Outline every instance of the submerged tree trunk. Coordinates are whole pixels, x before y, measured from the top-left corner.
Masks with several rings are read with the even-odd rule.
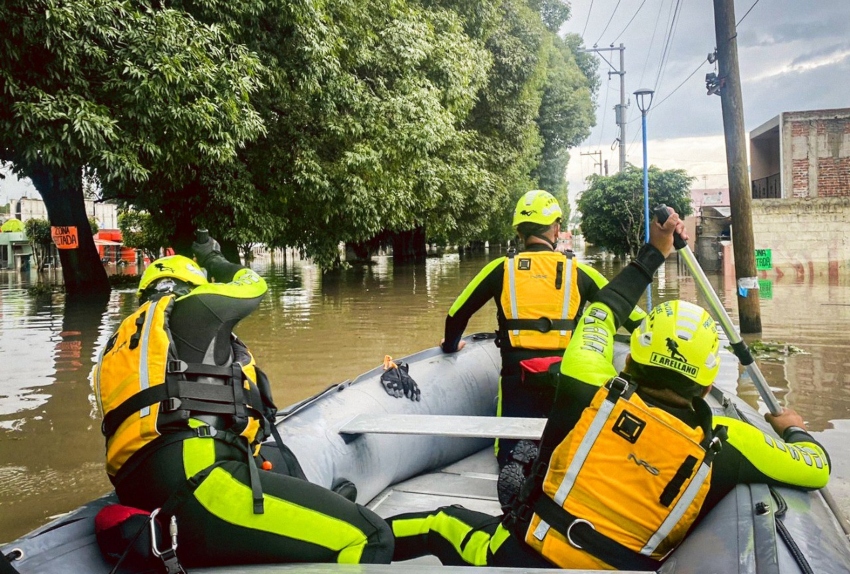
[[[107,276],[95,245],[84,203],[81,169],[61,170],[40,166],[27,173],[44,201],[50,223],[53,228],[68,228],[61,233],[64,239],[58,249],[66,292],[72,295],[87,295],[108,294],[111,289]]]

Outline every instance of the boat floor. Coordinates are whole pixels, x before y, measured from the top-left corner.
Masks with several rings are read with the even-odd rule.
[[[496,488],[499,470],[493,451],[493,446],[489,446],[473,455],[433,472],[420,475],[387,488],[373,499],[367,506],[383,518],[405,513],[433,510],[443,506],[459,504],[469,509],[495,515],[502,514]],[[418,574],[428,572],[439,572],[449,574],[469,573],[473,571],[470,567],[452,566],[442,566],[437,557],[427,556],[413,560],[384,565],[294,564],[221,567],[210,570],[196,570],[202,572],[236,574],[276,574],[284,572],[302,572],[310,574],[338,574],[346,572],[368,574]],[[564,572],[560,569],[524,569],[489,567],[486,572],[498,574],[519,574],[524,571],[545,572]],[[600,571],[580,570],[587,574]]]

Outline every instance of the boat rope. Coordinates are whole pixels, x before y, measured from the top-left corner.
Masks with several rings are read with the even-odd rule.
[[[788,508],[787,504],[782,496],[773,487],[769,487],[772,496],[777,504],[777,508],[774,513],[776,529],[800,568],[803,574],[814,574],[814,571],[788,529],[784,524],[783,518]]]
[[[19,574],[19,571],[10,563],[18,559],[22,556],[22,552],[18,549],[14,549],[7,554],[0,554],[0,574]]]

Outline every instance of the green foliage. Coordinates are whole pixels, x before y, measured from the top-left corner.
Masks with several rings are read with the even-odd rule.
[[[339,242],[372,243],[415,229],[427,229],[428,239],[454,243],[509,238],[512,207],[523,192],[540,186],[553,192],[567,209],[565,173],[569,148],[582,139],[594,122],[591,103],[598,86],[594,59],[579,52],[580,39],[559,39],[557,32],[570,15],[564,0],[328,0],[239,0],[232,2],[173,0],[166,9],[122,0],[11,0],[0,7],[0,19],[12,23],[6,39],[0,41],[0,77],[10,88],[0,95],[0,157],[12,159],[20,173],[42,164],[96,177],[105,195],[150,216],[129,221],[124,243],[152,252],[165,245],[185,249],[195,227],[205,226],[222,244],[247,245],[257,242],[299,248],[324,268],[335,264]]]
[[[243,46],[232,44],[221,27],[201,24],[179,10],[161,9],[122,0],[10,0],[0,5],[0,20],[7,26],[0,47],[0,74],[4,87],[0,94],[0,147],[4,159],[12,161],[15,171],[27,175],[28,163],[61,169],[94,168],[103,181],[142,181],[155,172],[170,177],[179,177],[189,164],[206,161],[219,161],[234,157],[238,145],[262,132],[262,123],[248,98],[259,86],[260,63]]]
[[[644,241],[643,169],[628,165],[625,171],[611,176],[592,175],[588,177],[589,187],[579,198],[578,207],[582,214],[581,226],[583,235],[588,242],[605,248],[617,255],[635,255]],[[648,170],[650,210],[661,203],[674,208],[679,215],[684,218],[692,213],[690,192],[690,183],[695,180],[682,169],[664,170],[651,165]]]
[[[118,225],[122,235],[122,241],[125,246],[141,250],[144,254],[152,260],[158,257],[160,249],[168,246],[168,241],[159,226],[155,225],[149,213],[127,210],[118,215]]]
[[[90,228],[92,235],[93,235],[97,234],[99,230],[99,226],[95,218],[93,217],[89,217],[88,220]]]
[[[47,256],[49,255],[52,243],[52,239],[50,222],[44,219],[36,218],[32,218],[24,222],[24,227],[25,233],[29,242],[32,247],[37,269],[42,270],[45,265]]]

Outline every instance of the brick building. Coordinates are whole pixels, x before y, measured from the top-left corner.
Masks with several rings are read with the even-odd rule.
[[[784,112],[750,132],[750,145],[752,191],[754,199],[783,198],[850,197],[850,108],[791,112]]]
[[[831,284],[850,282],[850,236],[846,233],[850,225],[850,108],[824,110],[784,112],[750,132],[750,150],[752,190],[752,211],[755,248],[771,252],[772,269],[760,272],[762,277],[779,279],[789,274],[797,280],[811,280],[819,276],[828,277]]]

